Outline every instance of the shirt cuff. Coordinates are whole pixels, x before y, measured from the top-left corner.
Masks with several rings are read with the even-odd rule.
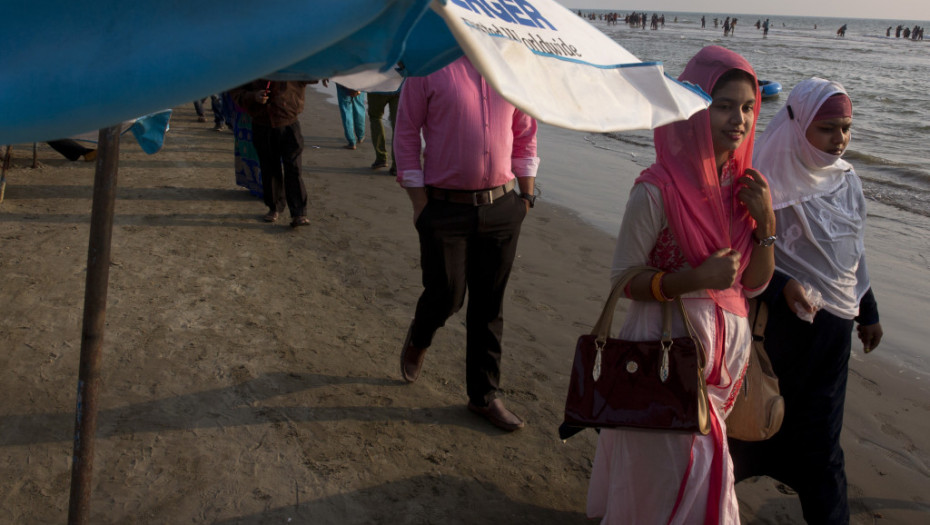
[[[405,171],[399,171],[398,174],[397,181],[402,187],[406,188],[425,187],[424,174],[422,170],[407,170]]]
[[[535,177],[539,166],[539,157],[531,157],[527,158],[516,158],[512,159],[512,169],[516,177]]]

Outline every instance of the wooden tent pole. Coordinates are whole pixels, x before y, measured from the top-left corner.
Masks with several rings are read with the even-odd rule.
[[[92,476],[97,415],[97,399],[101,351],[104,338],[106,306],[111,247],[111,238],[116,195],[119,149],[119,125],[99,130],[99,134],[88,250],[85,297],[76,409],[74,442],[68,520],[68,525],[83,525],[89,522],[89,502],[92,489]]]
[[[5,152],[2,158],[2,165],[0,165],[0,203],[2,203],[4,198],[6,182],[6,174],[11,165],[12,145],[5,146]]]

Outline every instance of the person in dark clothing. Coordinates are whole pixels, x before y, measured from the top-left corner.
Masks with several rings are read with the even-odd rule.
[[[736,482],[756,475],[768,475],[792,487],[798,494],[807,523],[848,524],[850,519],[844,456],[840,441],[854,325],[866,353],[879,346],[883,333],[865,262],[864,234],[866,214],[861,182],[850,164],[841,158],[849,142],[853,107],[841,84],[813,77],[798,84],[758,141],[753,165],[769,177],[777,224],[776,273],[760,298],[770,307],[764,346],[772,363],[786,407],[781,429],[769,440],[757,442],[729,441]]]
[[[389,119],[393,136],[393,131],[396,125],[396,120],[400,95],[400,91],[392,92],[371,92],[367,94],[368,100],[368,114],[370,122],[372,142],[376,157],[371,166],[373,170],[388,167],[387,156],[386,136],[383,118],[386,108],[390,111]],[[389,173],[396,176],[396,163],[393,152],[393,137],[392,139],[391,161]]]
[[[214,131],[223,131],[229,124],[229,119],[226,117],[222,93],[210,95],[211,104],[211,108],[214,118]],[[206,118],[203,105],[206,98],[193,101],[194,107],[198,117],[198,122],[206,122]]]
[[[47,144],[70,161],[75,161],[82,157],[88,162],[96,159],[96,149],[86,147],[72,139],[60,139],[58,140],[48,141]]]
[[[296,227],[310,224],[307,215],[308,196],[301,174],[303,138],[298,117],[303,110],[306,84],[316,82],[292,81],[283,82],[260,79],[231,90],[230,94],[233,99],[252,119],[253,143],[258,156],[262,175],[263,198],[269,212],[264,217],[265,222],[276,222],[286,205],[291,215],[291,226]]]

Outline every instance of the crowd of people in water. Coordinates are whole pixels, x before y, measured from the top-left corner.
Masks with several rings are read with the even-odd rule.
[[[665,15],[657,13],[636,12],[623,14],[617,12],[597,13],[578,10],[577,15],[590,21],[603,20],[609,25],[617,25],[622,17],[623,23],[633,28],[646,29],[647,23],[652,31],[665,27]],[[901,38],[917,41],[923,41],[923,27],[915,25],[912,29],[900,23],[897,27],[889,26],[886,30],[885,36],[890,38],[893,29],[895,38]],[[717,30],[723,29],[724,36],[730,37],[734,36],[737,18],[728,16],[722,19],[718,17],[712,18],[713,28]],[[772,22],[768,17],[764,21],[760,18],[753,24],[756,29],[762,31],[762,37],[767,39]],[[849,24],[844,24],[835,32],[838,38],[844,38]],[[706,29],[707,23],[706,15],[700,17],[701,29]],[[678,18],[674,17],[674,22],[678,23]],[[818,29],[816,23],[812,29]],[[780,25],[785,28],[785,22]]]
[[[923,40],[923,34],[924,28],[916,25],[911,29],[905,26],[899,24],[895,29],[895,38],[901,38],[915,40],[913,41]],[[886,37],[891,37],[892,26],[889,26],[886,30]]]

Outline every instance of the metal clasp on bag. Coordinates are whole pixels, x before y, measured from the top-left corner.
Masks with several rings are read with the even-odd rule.
[[[664,333],[661,343],[662,347],[662,358],[659,373],[660,379],[663,383],[666,382],[669,376],[669,354],[672,343],[671,339],[667,333]]]
[[[597,352],[596,355],[592,373],[593,379],[596,382],[599,378],[601,374],[602,368],[602,351],[605,345],[606,344],[602,341],[595,340],[595,344]]]

